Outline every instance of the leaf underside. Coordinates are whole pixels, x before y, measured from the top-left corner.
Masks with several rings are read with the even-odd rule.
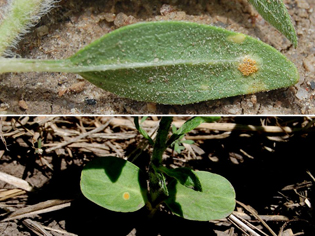
[[[248,1],[252,4],[262,17],[283,34],[292,42],[295,47],[297,46],[297,36],[289,14],[282,0],[250,0]]]
[[[295,65],[272,47],[253,38],[239,33],[232,32],[216,27],[185,22],[164,21],[166,22],[156,22],[140,23],[124,27],[107,34],[89,45],[64,62],[73,64],[73,70],[97,86],[120,96],[140,101],[153,102],[165,104],[186,104],[215,99],[270,90],[294,85],[298,80],[298,73]],[[247,73],[248,69],[252,69],[254,65],[245,63],[248,59],[255,64],[254,72]]]
[[[209,172],[201,171],[195,171],[195,173],[198,177],[202,186],[202,192],[192,190],[175,181],[169,185],[170,196],[165,203],[171,209],[173,213],[181,217],[192,220],[203,221],[221,219],[231,214],[235,207],[235,193],[231,184],[223,177]]]
[[[122,159],[110,156],[107,157],[95,158],[84,167],[81,176],[81,190],[84,196],[93,202],[103,207],[113,211],[124,212],[132,212],[138,210],[144,206],[146,201],[146,187],[145,178],[139,168],[131,163]]]

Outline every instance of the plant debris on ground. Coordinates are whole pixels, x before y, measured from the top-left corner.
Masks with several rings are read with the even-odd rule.
[[[132,117],[1,117],[0,125],[0,235],[95,235],[102,231],[107,235],[219,235],[245,235],[241,231],[251,229],[259,235],[315,235],[315,224],[313,211],[314,197],[314,168],[312,160],[312,152],[315,129],[314,125],[315,119],[311,117],[223,117],[218,123],[206,123],[185,135],[184,139],[194,141],[194,143],[183,143],[185,148],[179,153],[169,148],[163,156],[163,163],[170,168],[189,167],[195,170],[204,170],[222,175],[230,181],[235,189],[237,204],[233,213],[229,218],[208,222],[189,221],[172,215],[166,207],[162,207],[153,219],[148,220],[145,209],[132,213],[118,213],[101,208],[84,198],[79,187],[81,169],[96,156],[115,156],[127,159],[138,156],[132,161],[144,170],[152,150],[148,149],[145,140],[137,131]],[[159,117],[150,117],[141,125],[149,134],[153,134],[158,126]],[[173,124],[178,127],[189,117],[174,117]]]

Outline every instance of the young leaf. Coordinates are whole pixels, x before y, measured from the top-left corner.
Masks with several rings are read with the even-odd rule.
[[[202,187],[200,182],[197,176],[192,169],[188,168],[181,168],[173,169],[169,169],[165,167],[162,166],[158,168],[167,175],[177,180],[178,182],[186,187],[193,189],[197,191],[202,191]]]
[[[196,116],[198,117],[194,117],[186,121],[176,132],[177,135],[183,135],[189,132],[197,127],[201,124],[207,122],[212,123],[210,122],[214,122],[220,120],[220,117],[210,117]]]
[[[165,202],[167,206],[171,209],[173,213],[186,219],[202,221],[206,221],[224,218],[230,214],[234,210],[235,204],[235,193],[233,188],[229,182],[221,176],[203,171],[195,171],[195,173],[198,177],[201,183],[202,188],[202,192],[195,191],[184,186],[176,181],[172,182],[169,186],[170,197]]]
[[[167,187],[166,180],[164,174],[160,171],[153,165],[151,165],[151,167],[149,171],[149,177],[150,197],[150,202],[154,204],[153,205],[159,204],[162,200],[168,196],[169,196],[169,192]]]
[[[173,130],[173,134],[170,138],[167,143],[167,146],[172,144],[175,141],[179,139],[184,135],[197,127],[201,124],[207,122],[214,122],[219,120],[221,118],[219,117],[202,117],[196,116],[198,117],[194,117],[186,121],[178,130],[172,129]]]
[[[246,35],[211,26],[187,22],[163,21],[165,22],[154,22],[140,23],[120,28],[102,37],[78,52],[68,59],[56,61],[50,60],[0,59],[0,73],[9,72],[36,71],[49,71],[78,73],[92,83],[106,90],[121,96],[141,101],[169,104],[188,104],[202,101],[252,93],[291,86],[298,82],[298,73],[295,65],[272,47]]]
[[[174,151],[174,152],[179,153],[181,153],[184,149],[185,151],[185,147],[182,145],[181,144],[181,140],[176,140],[173,144],[172,146]]]
[[[289,15],[285,5],[282,0],[250,0],[248,1],[252,4],[262,17],[283,34],[293,43],[294,47],[297,47],[297,36]]]
[[[103,207],[113,211],[124,212],[132,212],[138,210],[144,206],[146,202],[146,186],[145,177],[139,168],[131,163],[122,159],[110,156],[107,157],[95,158],[84,167],[81,176],[81,190],[84,196],[93,202]]]
[[[154,145],[154,142],[145,130],[140,126],[138,117],[135,117],[134,120],[135,125],[137,130],[138,130],[141,135],[149,141],[150,145]]]

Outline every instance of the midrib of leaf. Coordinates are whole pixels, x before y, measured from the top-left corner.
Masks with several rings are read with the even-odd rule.
[[[187,66],[210,65],[216,65],[225,64],[227,65],[238,62],[241,59],[237,58],[232,60],[220,59],[213,60],[209,59],[207,60],[203,59],[199,60],[191,59],[186,60],[184,59],[178,59],[162,61],[154,62],[155,61],[147,62],[135,62],[116,64],[88,65],[79,66],[71,64],[70,60],[44,60],[22,59],[8,59],[2,58],[0,61],[0,73],[15,72],[62,72],[75,73],[94,72],[98,72],[110,70],[132,69],[147,68],[153,67],[154,68],[161,68],[171,66]]]

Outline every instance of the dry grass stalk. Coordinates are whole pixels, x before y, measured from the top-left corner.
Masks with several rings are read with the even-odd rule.
[[[110,123],[110,121],[107,122],[107,123],[97,128],[93,129],[93,130],[82,134],[70,140],[57,145],[57,146],[50,148],[46,149],[46,152],[50,152],[57,149],[68,145],[88,136],[94,133],[100,132],[101,131],[105,129]]]
[[[22,179],[16,177],[5,173],[4,172],[0,172],[0,180],[1,180],[9,184],[14,185],[14,186],[30,192],[34,190],[32,186],[26,181]]]
[[[3,201],[8,199],[13,198],[17,196],[22,195],[26,193],[26,191],[19,189],[3,189],[1,190],[0,191],[0,201]]]
[[[1,221],[0,222],[3,222],[12,220],[16,219],[20,219],[36,215],[58,210],[65,208],[70,206],[71,202],[71,200],[62,200],[57,199],[53,200],[50,200],[33,205],[20,209],[19,209],[12,213],[6,218]]]
[[[26,219],[21,222],[34,233],[37,235],[42,236],[53,236],[45,230],[42,226],[42,225],[37,222],[33,221],[29,219]]]
[[[252,214],[256,219],[260,221],[263,225],[273,236],[277,236],[277,235],[268,225],[256,212],[253,208],[242,203],[238,201],[237,202],[236,200],[237,204],[241,205],[241,206]]]
[[[255,232],[252,225],[247,222],[247,223],[241,220],[232,214],[227,218],[234,224],[234,225],[247,235],[256,236],[261,236],[261,235]]]

